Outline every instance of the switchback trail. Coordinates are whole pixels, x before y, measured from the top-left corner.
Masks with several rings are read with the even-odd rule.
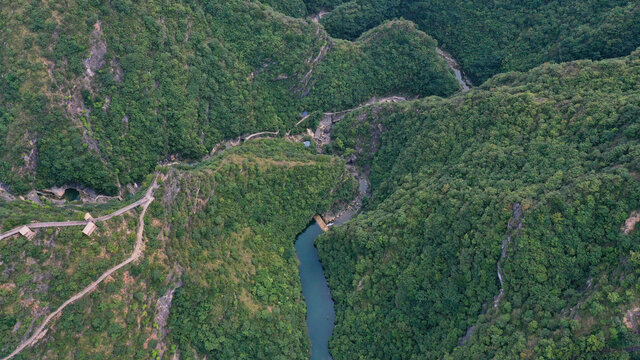
[[[26,341],[22,342],[14,351],[2,360],[9,360],[18,354],[27,347],[34,345],[39,340],[44,337],[47,331],[46,327],[52,319],[62,312],[64,308],[80,299],[97,288],[97,286],[109,276],[123,267],[136,260],[142,255],[144,242],[143,243],[144,221],[144,217],[148,207],[154,199],[152,195],[157,188],[157,182],[158,174],[147,191],[143,199],[147,199],[143,203],[139,219],[136,241],[133,252],[127,259],[104,272],[99,278],[90,284],[81,291],[74,295],[63,303],[58,309],[48,315],[41,324]],[[127,210],[119,212],[115,212],[104,217],[108,219],[112,217],[123,213]]]

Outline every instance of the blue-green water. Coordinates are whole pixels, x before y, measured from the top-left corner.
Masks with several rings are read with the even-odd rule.
[[[299,260],[299,271],[302,285],[302,289],[307,308],[307,326],[311,344],[311,353],[310,360],[324,360],[331,359],[328,347],[328,342],[333,330],[335,317],[334,305],[322,266],[319,260],[317,250],[314,245],[314,240],[323,232],[315,222],[301,234],[297,238],[295,245],[296,252]]]

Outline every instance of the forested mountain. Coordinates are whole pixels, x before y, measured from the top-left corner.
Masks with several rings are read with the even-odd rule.
[[[334,359],[374,358],[496,358],[595,359],[628,357],[624,349],[639,344],[633,316],[637,316],[639,233],[623,227],[633,223],[640,199],[640,136],[640,50],[630,57],[596,62],[584,61],[542,66],[526,73],[507,73],[495,77],[477,89],[445,99],[432,97],[417,101],[366,109],[348,116],[334,127],[334,153],[357,157],[357,165],[370,170],[373,193],[365,212],[353,221],[320,237],[318,246],[336,305],[337,319],[331,346]],[[504,284],[502,298],[497,270],[499,265]]]
[[[337,221],[316,242],[337,313],[329,350],[334,359],[630,359],[640,358],[640,213],[640,6],[637,0],[578,1],[222,0],[19,0],[0,3],[0,358],[28,359],[307,359],[311,348],[294,241],[315,214],[359,214],[344,224]],[[81,201],[63,200],[40,190],[61,184],[88,190]],[[456,59],[477,85],[468,91],[456,81]],[[83,236],[81,227],[96,222],[96,231]],[[249,136],[268,131],[270,140]]]
[[[516,70],[523,71],[548,61],[559,62],[580,59],[600,59],[626,55],[640,45],[640,3],[635,0],[623,0],[603,1],[598,0],[542,1],[452,1],[440,0],[418,1],[390,0],[331,0],[327,1],[307,0],[308,7],[316,11],[323,9],[330,12],[321,21],[331,36],[350,39],[357,38],[362,32],[379,24],[386,19],[403,17],[414,21],[419,28],[437,39],[461,64],[475,83],[480,83],[497,73]]]
[[[133,2],[129,0],[47,2],[34,0],[3,3],[0,7],[0,40],[4,45],[0,51],[0,180],[15,192],[67,183],[78,183],[108,194],[116,193],[118,186],[140,181],[160,161],[166,158],[200,159],[222,140],[257,131],[289,131],[304,111],[326,111],[352,107],[377,95],[402,94],[409,96],[448,95],[458,89],[455,79],[435,50],[435,42],[408,22],[396,21],[374,29],[354,43],[329,38],[321,26],[312,21],[288,17],[258,2],[208,0],[203,2],[175,0]]]

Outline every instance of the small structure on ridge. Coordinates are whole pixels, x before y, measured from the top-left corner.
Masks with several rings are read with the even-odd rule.
[[[88,222],[87,224],[82,231],[82,233],[90,237],[97,227],[94,222]]]
[[[20,228],[19,233],[24,236],[28,239],[30,240],[31,239],[35,236],[35,232],[34,232],[29,228],[26,226],[22,226],[24,227]]]

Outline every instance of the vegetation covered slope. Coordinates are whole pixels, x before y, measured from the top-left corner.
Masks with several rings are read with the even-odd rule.
[[[548,61],[560,62],[581,59],[601,59],[627,55],[640,45],[640,4],[633,0],[601,1],[597,0],[545,1],[458,1],[430,0],[424,1],[382,0],[321,1],[307,0],[308,7],[329,10],[336,5],[340,4],[321,20],[331,36],[350,39],[358,37],[362,32],[379,24],[386,19],[401,17],[415,21],[421,30],[434,37],[459,61],[475,83],[481,83],[491,76],[501,72],[517,70],[527,70]]]
[[[90,239],[81,233],[82,227],[56,228],[39,230],[34,238],[30,239],[17,235],[0,241],[0,334],[0,357],[8,354],[39,325],[44,317],[57,308],[71,296],[81,290],[106,270],[126,258],[132,250],[135,240],[135,226],[137,222],[132,213],[121,217],[117,217],[101,225]]]
[[[271,6],[275,10],[283,14],[290,16],[299,18],[307,15],[307,9],[306,5],[303,0],[260,0],[260,3]]]
[[[329,232],[318,239],[318,248],[336,304],[337,321],[330,348],[335,359],[448,358],[539,358],[558,359],[587,358],[625,358],[627,348],[640,344],[633,315],[626,326],[624,317],[638,312],[639,232],[620,229],[639,207],[640,136],[640,53],[630,57],[598,62],[585,61],[542,66],[527,73],[508,73],[494,77],[480,88],[447,99],[433,98],[369,109],[353,114],[334,126],[334,152],[357,156],[359,165],[370,170],[373,193],[365,212],[353,221]],[[499,263],[504,282],[504,297],[497,298],[501,285],[496,273]],[[503,243],[507,252],[500,256]]]
[[[35,347],[26,349],[17,359],[115,359],[171,358],[176,351],[185,359],[205,356],[218,359],[308,359],[309,343],[305,321],[305,310],[297,268],[294,241],[315,213],[327,211],[336,204],[352,198],[355,184],[345,171],[344,162],[338,158],[314,154],[302,145],[281,141],[258,140],[236,147],[194,167],[163,168],[160,183],[145,219],[143,256],[140,260],[116,272],[95,291],[65,310]],[[0,242],[1,273],[0,328],[3,341],[0,356],[9,354],[28,330],[31,319],[37,323],[75,289],[83,287],[101,274],[98,270],[117,263],[116,256],[128,256],[133,242],[126,227],[116,218],[113,226],[100,226],[100,232],[91,239],[81,235],[78,228],[59,231],[40,231],[33,243],[16,236]],[[18,305],[31,297],[30,306]],[[62,266],[58,262],[66,257],[67,263]],[[32,277],[51,286],[42,286]]]
[[[171,219],[170,241],[167,253],[184,268],[184,286],[178,290],[169,323],[172,338],[187,357],[196,353],[219,359],[305,359],[310,355],[305,320],[305,306],[302,297],[294,244],[295,236],[301,232],[315,213],[327,211],[336,200],[349,200],[353,195],[354,184],[345,171],[344,162],[334,157],[314,155],[300,144],[273,142],[260,142],[223,157],[219,163],[201,169],[175,184],[181,191],[170,204],[167,219]]]
[[[0,42],[7,44],[0,49],[0,180],[16,193],[54,185],[78,183],[112,195],[120,186],[139,181],[161,160],[173,158],[198,159],[209,152],[220,140],[264,130],[286,132],[298,121],[303,111],[332,110],[354,106],[372,97],[399,93],[411,96],[446,95],[458,90],[455,79],[435,50],[435,41],[406,22],[400,21],[382,26],[355,42],[334,41],[315,22],[285,16],[258,2],[209,0],[199,2],[187,0],[101,1],[75,0],[62,2],[33,0],[0,4]]]

